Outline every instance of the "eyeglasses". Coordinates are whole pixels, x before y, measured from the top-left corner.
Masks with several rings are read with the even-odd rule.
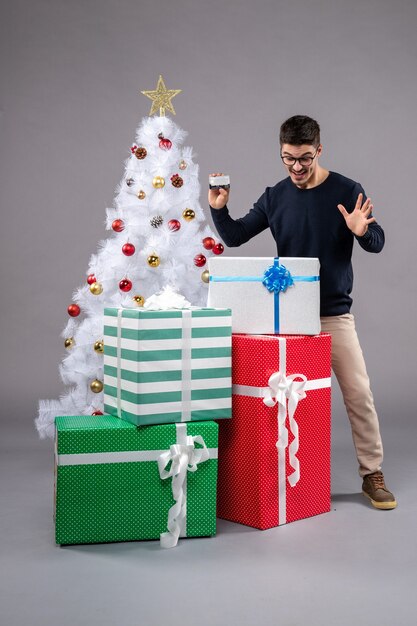
[[[296,158],[292,156],[280,155],[282,160],[285,165],[289,166],[293,166],[298,161],[301,166],[310,166],[318,152],[319,146],[318,146],[314,155],[312,156],[303,156],[299,158]]]

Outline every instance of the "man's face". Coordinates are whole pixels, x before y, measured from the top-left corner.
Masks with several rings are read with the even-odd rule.
[[[306,188],[309,183],[313,181],[317,173],[318,167],[318,158],[322,149],[321,145],[317,146],[306,144],[299,146],[284,143],[281,147],[281,156],[284,166],[288,172],[292,181],[297,187]],[[294,158],[299,160],[293,162]]]

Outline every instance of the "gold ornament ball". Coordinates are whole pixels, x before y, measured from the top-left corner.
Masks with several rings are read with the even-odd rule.
[[[142,190],[140,190],[137,195],[137,196],[139,200],[143,200],[146,196],[145,192]]]
[[[97,282],[90,284],[90,292],[94,295],[99,295],[103,292],[103,288],[101,284]]]
[[[183,217],[186,221],[190,221],[194,219],[195,217],[195,211],[191,209],[187,208],[183,211],[182,215]]]
[[[73,337],[68,337],[70,338],[66,338],[64,344],[66,349],[67,349],[71,348],[74,344],[75,342]]]
[[[103,340],[99,340],[94,343],[94,351],[98,353],[103,353],[104,351],[104,344]]]
[[[145,303],[145,299],[144,297],[140,295],[137,295],[132,298],[139,307],[143,307],[144,303]]]
[[[209,283],[209,279],[210,273],[209,275],[209,270],[204,270],[201,275],[201,278],[204,283]]]
[[[181,170],[185,170],[187,168],[187,164],[186,161],[182,160],[181,160],[179,164],[179,169]]]
[[[160,263],[160,258],[158,255],[154,254],[150,255],[149,255],[147,259],[147,263],[152,267],[158,267]]]
[[[164,187],[165,185],[165,181],[163,177],[159,176],[155,176],[152,181],[152,184],[154,188],[159,189]]]
[[[96,393],[100,393],[103,389],[103,384],[101,380],[95,379],[90,384],[90,388],[92,392]]]

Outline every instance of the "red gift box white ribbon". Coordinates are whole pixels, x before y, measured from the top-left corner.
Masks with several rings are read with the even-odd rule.
[[[278,506],[279,524],[286,524],[286,479],[293,488],[300,479],[300,464],[296,455],[299,448],[299,432],[298,425],[295,419],[295,414],[299,401],[306,398],[306,392],[331,387],[331,377],[309,380],[302,374],[297,374],[286,375],[286,337],[276,337],[279,343],[279,370],[270,376],[267,387],[260,387],[244,385],[233,385],[233,394],[261,398],[266,406],[271,407],[278,405],[277,419],[278,423],[278,440],[276,444],[278,456]],[[288,415],[290,431],[293,436],[293,440],[289,446],[289,462],[294,471],[286,477],[286,450],[288,446],[289,432],[286,423]]]

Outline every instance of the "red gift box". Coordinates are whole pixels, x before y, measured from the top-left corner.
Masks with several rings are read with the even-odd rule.
[[[326,333],[314,336],[258,335],[234,334],[232,338],[232,364],[233,400],[232,419],[219,423],[218,488],[217,517],[263,529],[330,511],[331,355],[331,335]]]

